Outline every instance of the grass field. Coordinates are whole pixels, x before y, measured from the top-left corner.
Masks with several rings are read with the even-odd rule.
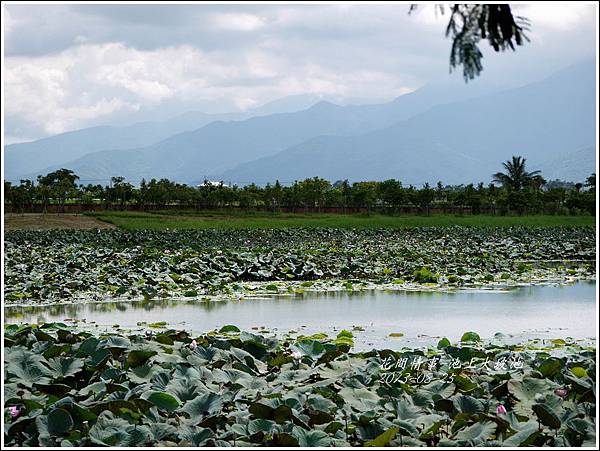
[[[480,215],[466,216],[444,215],[420,216],[391,216],[375,214],[370,215],[362,214],[345,215],[335,214],[277,214],[261,212],[203,212],[198,214],[189,212],[104,212],[89,214],[100,220],[107,222],[126,230],[196,229],[285,228],[303,227],[314,228],[402,228],[406,227],[451,226],[456,225],[482,227],[513,226],[547,227],[560,226],[595,226],[595,216],[552,216],[544,215],[522,216],[492,216]]]

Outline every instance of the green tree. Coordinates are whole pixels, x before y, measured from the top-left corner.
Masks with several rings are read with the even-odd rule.
[[[81,199],[84,205],[91,205],[98,201],[102,202],[105,197],[105,191],[102,185],[98,184],[89,184],[85,186],[81,185],[79,189],[82,195]]]
[[[327,194],[332,188],[330,182],[324,179],[317,177],[308,178],[298,183],[298,187],[300,198],[305,207],[317,208],[319,211],[324,206],[325,206]]]
[[[513,156],[512,159],[503,163],[506,172],[498,172],[493,175],[493,181],[499,183],[504,187],[510,190],[518,191],[531,184],[533,178],[540,174],[539,170],[528,172],[526,169],[526,159],[519,156]]]
[[[392,179],[388,179],[378,184],[376,193],[378,198],[384,205],[388,207],[392,207],[394,212],[403,204],[404,200],[404,193],[402,188],[402,184],[398,180]]]
[[[465,194],[464,198],[466,205],[470,206],[472,214],[479,214],[481,211],[482,198],[480,189],[476,190],[473,184],[469,184],[465,189]]]
[[[281,204],[283,197],[283,189],[278,179],[273,186],[268,182],[263,191],[264,195],[264,200],[265,206],[274,212],[278,210]]]
[[[110,188],[111,194],[111,198],[119,201],[120,209],[124,210],[126,203],[132,199],[133,195],[133,185],[130,183],[125,181],[124,177],[119,176],[117,177],[111,177],[111,183],[112,187]]]
[[[422,189],[418,190],[416,196],[416,200],[419,206],[425,211],[427,215],[429,215],[429,211],[431,204],[435,197],[435,191],[430,187],[428,183],[425,183]]]
[[[79,178],[73,171],[63,168],[56,171],[54,171],[44,176],[37,176],[38,184],[40,188],[40,193],[43,199],[44,211],[45,213],[47,204],[50,198],[54,197],[58,200],[61,207],[61,211],[64,212],[64,205],[67,198],[71,195],[77,192],[77,187],[76,182]]]
[[[352,187],[353,201],[355,207],[361,208],[367,208],[367,213],[371,214],[370,213],[372,208],[375,204],[377,200],[377,182],[371,182],[357,182],[353,183]]]
[[[337,199],[339,199],[337,206],[341,206],[344,214],[346,213],[346,209],[351,206],[352,200],[352,188],[348,180],[348,179],[336,181],[333,185],[333,189],[337,195]]]
[[[33,212],[33,207],[36,197],[37,189],[32,180],[26,179],[21,179],[20,184],[18,188],[22,201],[22,210],[24,213],[25,205],[29,206],[31,211]]]
[[[592,173],[589,177],[587,177],[585,185],[586,186],[588,187],[589,191],[594,192],[595,192],[596,188],[596,173]]]
[[[15,188],[17,187],[13,187],[11,182],[5,180],[4,183],[4,189],[3,193],[4,197],[4,201],[5,205],[8,204],[11,206],[11,212],[14,212],[16,203],[15,200]]]

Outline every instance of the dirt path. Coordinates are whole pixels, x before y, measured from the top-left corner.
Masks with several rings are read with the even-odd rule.
[[[22,229],[35,230],[58,229],[94,229],[98,228],[102,229],[115,228],[114,225],[84,215],[72,214],[44,214],[21,214],[7,213],[4,217],[4,227],[6,231]]]

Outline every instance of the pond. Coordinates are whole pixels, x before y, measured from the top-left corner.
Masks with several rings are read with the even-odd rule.
[[[255,330],[265,334],[281,335],[292,330],[304,335],[323,332],[333,335],[343,329],[354,331],[356,350],[386,347],[393,349],[408,345],[423,345],[435,343],[444,336],[457,341],[464,331],[475,331],[483,338],[492,338],[498,332],[504,335],[502,340],[515,342],[531,338],[559,338],[596,339],[596,281],[586,281],[568,285],[548,285],[526,286],[508,290],[459,290],[451,292],[429,291],[399,291],[307,292],[301,295],[254,298],[225,302],[156,300],[150,301],[94,303],[31,307],[5,307],[5,323],[63,321],[72,319],[85,320],[84,326],[112,330],[117,323],[122,329],[140,329],[140,323],[153,323],[165,321],[170,328],[185,329],[200,333],[233,323],[244,330]],[[403,334],[397,338],[389,334]]]

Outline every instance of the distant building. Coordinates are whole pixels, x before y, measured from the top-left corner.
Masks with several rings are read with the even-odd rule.
[[[198,185],[197,184],[197,188],[208,187],[223,187],[230,188],[230,186],[222,181],[215,181],[205,180],[205,181]]]

